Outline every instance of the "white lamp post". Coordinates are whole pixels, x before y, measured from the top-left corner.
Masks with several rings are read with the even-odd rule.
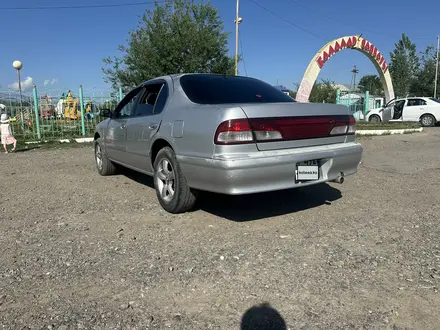
[[[242,19],[243,18],[239,17],[239,0],[236,0],[236,18],[234,21],[236,29],[236,40],[235,59],[235,75],[238,75],[238,57],[239,39],[239,24],[242,23]]]
[[[13,68],[17,70],[18,78],[18,85],[20,96],[20,102],[22,102],[22,98],[21,83],[21,77],[20,72],[23,66],[22,62],[18,60],[15,60],[12,64]]]
[[[20,109],[21,119],[22,129],[24,129],[23,107],[22,98],[21,81],[21,77],[20,72],[23,66],[22,62],[18,60],[15,60],[12,64],[13,68],[17,70],[18,78],[18,84],[20,99]]]

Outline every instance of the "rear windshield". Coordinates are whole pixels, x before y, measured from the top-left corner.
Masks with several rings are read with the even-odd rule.
[[[435,102],[440,103],[440,100],[436,98],[431,98],[429,99]]]
[[[274,87],[262,81],[252,78],[229,76],[196,74],[194,75],[186,75],[180,78],[180,82],[183,89],[190,100],[195,103],[202,104],[255,103],[293,102],[297,102],[294,99],[280,91]]]

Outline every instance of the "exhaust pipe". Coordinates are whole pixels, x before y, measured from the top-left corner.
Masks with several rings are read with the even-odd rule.
[[[344,173],[341,172],[339,176],[334,180],[330,181],[333,182],[341,184],[344,182]]]

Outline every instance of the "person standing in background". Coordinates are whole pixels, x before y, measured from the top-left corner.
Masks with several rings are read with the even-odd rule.
[[[13,144],[13,147],[12,151],[13,153],[16,149],[17,140],[14,138],[12,134],[12,130],[11,126],[9,122],[9,119],[7,114],[2,114],[0,118],[0,124],[1,142],[5,151],[5,153],[8,153],[7,145]]]

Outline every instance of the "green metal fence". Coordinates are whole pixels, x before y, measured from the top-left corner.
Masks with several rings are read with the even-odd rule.
[[[108,109],[113,110],[120,99],[122,95],[122,91],[117,91],[79,86],[79,88],[68,90],[57,90],[47,89],[40,91],[35,87],[29,92],[18,93],[13,91],[0,91],[0,103],[5,105],[6,109],[0,111],[5,112],[9,115],[13,133],[16,138],[23,141],[50,140],[54,140],[93,136],[96,125],[103,119],[99,114],[101,109]]]
[[[336,104],[340,104],[345,105],[349,108],[350,112],[355,118],[357,120],[362,120],[368,111],[369,109],[369,101],[365,101],[370,99],[369,92],[362,93],[358,91],[345,91],[337,90]]]

